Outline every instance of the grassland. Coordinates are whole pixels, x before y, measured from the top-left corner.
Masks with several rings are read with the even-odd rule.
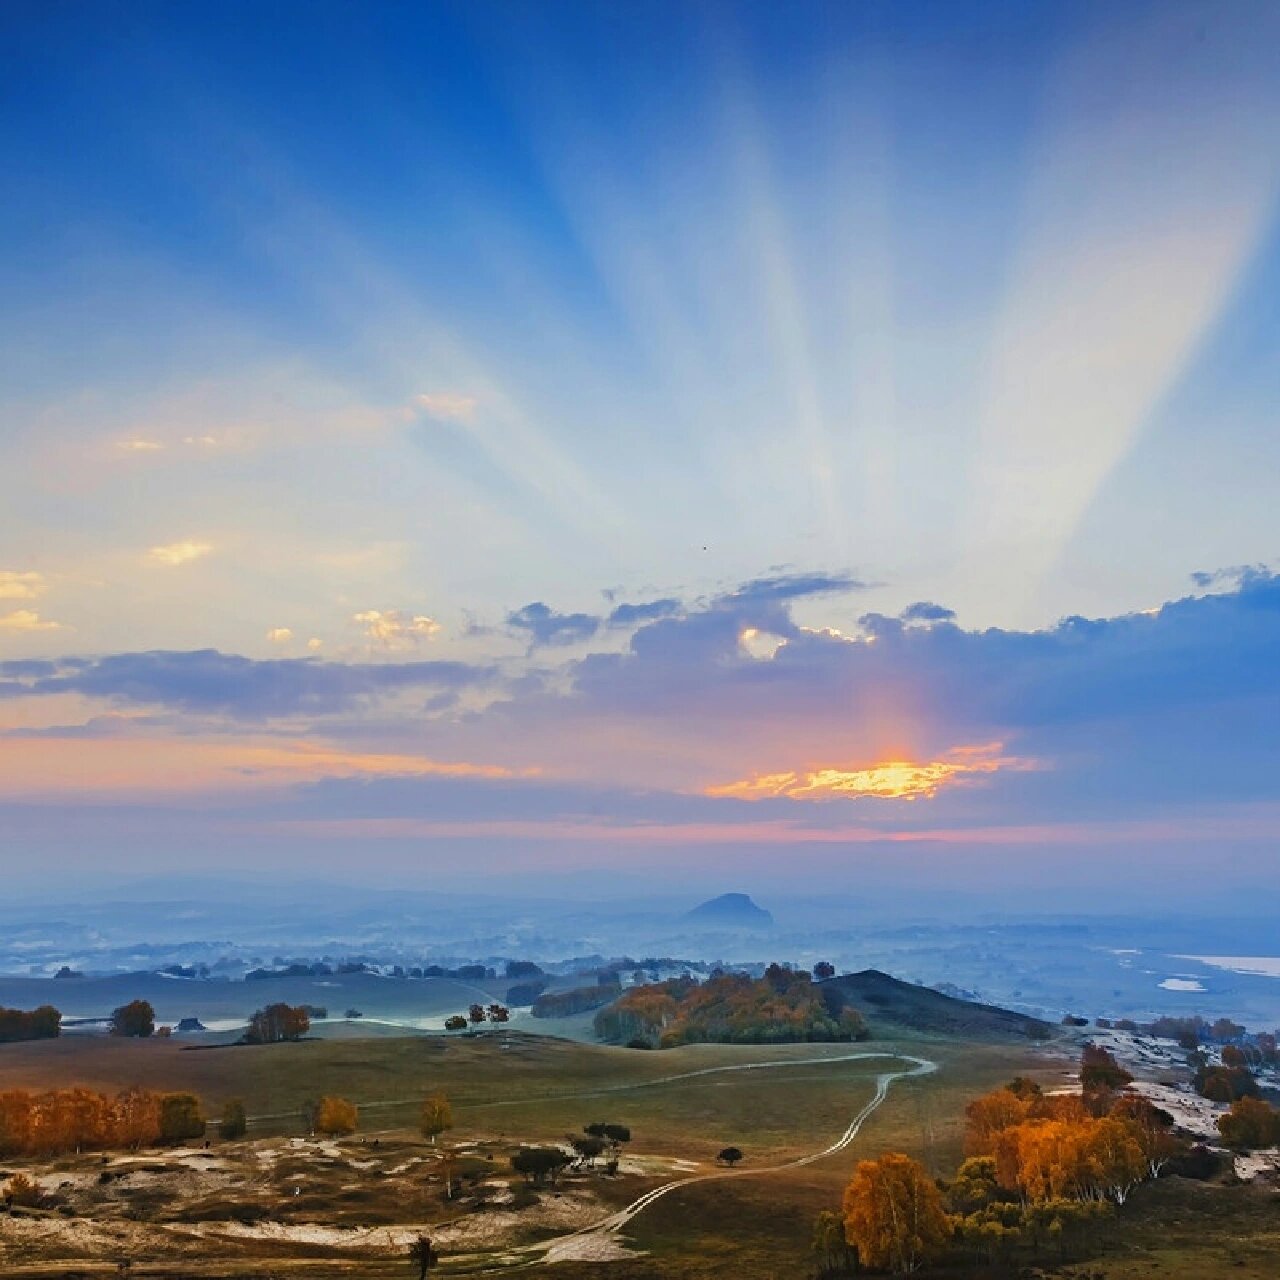
[[[421,1228],[437,1239],[447,1275],[502,1262],[540,1263],[518,1248],[591,1225],[647,1190],[686,1174],[712,1172],[721,1146],[738,1145],[758,1175],[701,1183],[670,1193],[627,1225],[615,1260],[561,1261],[551,1269],[567,1280],[605,1275],[611,1280],[802,1277],[812,1273],[808,1244],[814,1215],[835,1205],[857,1159],[886,1150],[905,1150],[945,1177],[960,1159],[963,1109],[968,1099],[1019,1073],[1057,1084],[1067,1070],[1054,1044],[902,1034],[861,1045],[691,1046],[656,1053],[590,1045],[507,1030],[458,1039],[428,1036],[195,1049],[170,1043],[78,1038],[5,1047],[0,1053],[0,1088],[85,1084],[111,1090],[133,1085],[195,1091],[212,1114],[230,1096],[242,1097],[252,1118],[248,1140],[197,1150],[7,1164],[31,1168],[61,1192],[68,1214],[26,1222],[0,1218],[0,1272],[7,1277],[114,1274],[116,1257],[130,1256],[134,1276],[409,1276],[403,1245]],[[1280,1199],[1272,1193],[1169,1181],[1143,1190],[1121,1217],[1097,1234],[1089,1263],[1063,1261],[1054,1274],[1187,1279],[1221,1274],[1224,1248],[1235,1277],[1274,1278],[1280,1256]],[[557,1189],[531,1193],[509,1172],[508,1157],[522,1143],[554,1142],[595,1118],[626,1123],[634,1132],[618,1175],[576,1173]],[[808,1166],[773,1172],[771,1167],[828,1146],[873,1094],[877,1074],[895,1067],[890,1060],[835,1061],[851,1052],[908,1053],[938,1062],[936,1073],[899,1079],[848,1149]],[[303,1138],[302,1103],[322,1093],[341,1093],[361,1105],[361,1133],[336,1143]],[[412,1131],[418,1101],[433,1090],[453,1100],[456,1127],[434,1150]],[[440,1151],[456,1152],[465,1190],[452,1202],[443,1198]],[[758,1070],[718,1070],[753,1062],[779,1064]]]

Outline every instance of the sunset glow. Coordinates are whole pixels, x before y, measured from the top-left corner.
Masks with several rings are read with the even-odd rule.
[[[948,758],[929,762],[891,761],[859,769],[828,767],[797,772],[758,774],[737,782],[707,788],[704,794],[714,797],[754,800],[781,798],[801,800],[859,799],[866,798],[911,800],[934,797],[942,787],[1005,769],[1026,769],[1029,762],[1000,756],[1001,744],[956,749]]]

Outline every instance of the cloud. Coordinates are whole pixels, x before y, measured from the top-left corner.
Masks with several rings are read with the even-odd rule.
[[[758,774],[743,780],[704,789],[707,796],[754,800],[783,797],[798,800],[862,799],[866,798],[911,800],[934,797],[941,788],[1005,769],[1025,769],[1033,766],[1029,761],[1003,756],[1001,743],[957,748],[942,759],[925,762],[890,760],[860,768],[826,767],[764,775]]]
[[[288,644],[293,638],[293,633],[291,629],[287,627],[276,627],[268,630],[266,634],[267,640],[274,644]]]
[[[528,635],[531,648],[574,644],[592,638],[600,628],[601,621],[598,617],[582,613],[565,614],[556,612],[543,602],[533,602],[507,615],[507,625]]]
[[[719,597],[719,603],[780,602],[820,595],[837,594],[866,590],[870,585],[848,574],[813,573],[809,574],[792,573],[756,578]]]
[[[449,694],[495,682],[494,669],[449,661],[396,663],[338,663],[309,658],[257,660],[211,650],[128,653],[93,659],[66,658],[48,665],[0,664],[0,697],[43,696],[73,693],[119,705],[160,706],[182,713],[227,715],[239,719],[259,721],[282,717],[330,715],[363,707],[407,689]]]
[[[920,601],[907,606],[899,615],[900,620],[907,623],[916,622],[953,622],[956,618],[956,614],[953,610],[930,602]]]
[[[42,619],[37,610],[21,609],[0,616],[0,630],[16,632],[36,632],[57,630],[62,629],[62,624],[51,620]]]
[[[607,618],[607,624],[612,627],[632,626],[674,616],[682,611],[684,605],[678,600],[671,597],[642,603],[623,603],[616,605]]]
[[[142,438],[132,438],[116,441],[116,447],[121,451],[137,453],[145,453],[162,451],[165,446],[160,442],[152,439]]]
[[[361,626],[370,643],[389,650],[402,650],[412,648],[440,632],[442,626],[433,619],[424,615],[411,615],[399,610],[366,610],[353,615],[352,621]]]
[[[1240,587],[1265,581],[1271,573],[1265,564],[1231,566],[1210,571],[1198,571],[1191,574],[1191,580],[1197,587],[1206,590],[1221,586]]]
[[[45,581],[40,573],[29,571],[24,572],[0,570],[0,599],[34,599],[45,591]]]
[[[212,544],[190,540],[184,540],[170,544],[154,546],[148,552],[148,561],[160,565],[174,567],[189,563],[210,554],[214,549]]]
[[[478,399],[473,395],[452,392],[422,393],[416,397],[415,401],[430,417],[447,421],[469,421],[474,417]]]

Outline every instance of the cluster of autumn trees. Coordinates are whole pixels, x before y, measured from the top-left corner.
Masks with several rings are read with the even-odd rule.
[[[12,1008],[0,1007],[0,1043],[4,1043],[58,1037],[61,1031],[61,1012],[51,1005],[44,1005],[29,1011]]]
[[[815,985],[809,973],[772,964],[758,980],[739,974],[716,974],[701,983],[691,977],[633,987],[595,1016],[595,1031],[604,1039],[664,1048],[698,1042],[765,1044],[804,1041],[848,1041],[865,1038],[868,1030],[859,1011],[839,1002],[839,996]]]
[[[1172,1116],[1126,1088],[1133,1078],[1102,1048],[1088,1044],[1082,1053],[1080,1093],[1045,1094],[1035,1082],[1020,1078],[971,1102],[966,1109],[965,1159],[951,1183],[936,1182],[919,1163],[898,1152],[859,1164],[846,1190],[841,1212],[820,1214],[813,1243],[826,1273],[839,1273],[857,1266],[907,1275],[946,1253],[968,1254],[995,1263],[1016,1248],[1063,1241],[1070,1233],[1123,1205],[1135,1185],[1158,1176],[1169,1162],[1187,1160],[1187,1144],[1174,1137]],[[1277,1112],[1254,1099],[1243,1099],[1219,1123],[1225,1134],[1238,1130],[1240,1138],[1280,1137]]]
[[[293,1006],[280,1002],[257,1009],[251,1017],[244,1037],[247,1043],[264,1044],[299,1040],[310,1030],[310,1014],[307,1006]]]
[[[49,1155],[74,1151],[140,1147],[166,1141],[182,1141],[204,1136],[206,1124],[198,1099],[190,1093],[163,1093],[134,1088],[112,1096],[82,1087],[34,1093],[20,1089],[0,1093],[0,1155]]]
[[[494,1025],[504,1024],[510,1020],[510,1009],[496,1001],[486,1006],[479,1003],[470,1005],[466,1014],[453,1015],[445,1019],[444,1028],[449,1031],[458,1031],[465,1030],[469,1027],[478,1027],[487,1023]]]

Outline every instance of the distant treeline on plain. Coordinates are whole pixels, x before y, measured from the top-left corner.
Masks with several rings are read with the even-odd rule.
[[[62,1014],[52,1005],[44,1005],[29,1011],[0,1007],[0,1043],[56,1038],[60,1035]]]

